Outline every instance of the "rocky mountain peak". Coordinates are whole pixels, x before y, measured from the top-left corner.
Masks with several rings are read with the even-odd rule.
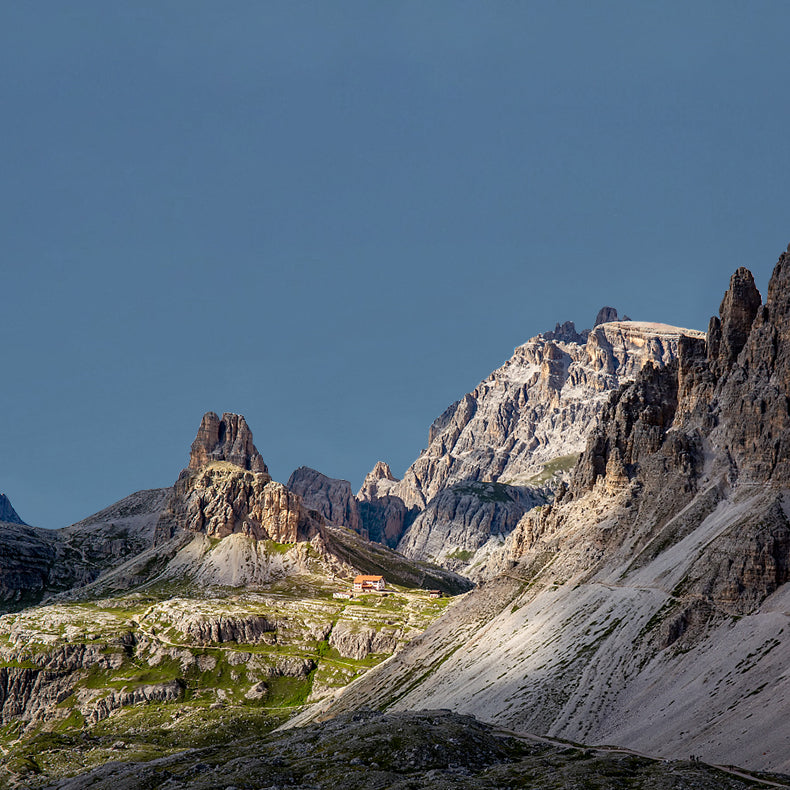
[[[160,544],[181,533],[202,533],[214,538],[222,538],[235,533],[247,535],[257,540],[268,539],[283,543],[292,543],[310,539],[320,531],[324,519],[304,506],[299,495],[280,483],[272,481],[266,466],[252,441],[252,434],[243,416],[226,412],[221,419],[212,411],[204,415],[191,451],[189,467],[181,472],[156,526],[155,544]],[[224,466],[214,462],[228,462]]]
[[[547,340],[569,343],[584,344],[589,330],[585,330],[582,334],[577,332],[573,321],[567,321],[562,324],[556,323],[554,331],[544,333],[543,337]]]
[[[242,415],[230,413],[224,413],[221,419],[213,412],[207,412],[203,417],[196,438],[191,447],[189,469],[198,470],[215,461],[226,461],[249,471],[268,474],[268,470],[260,454],[253,443],[252,433]]]
[[[385,479],[393,481],[397,481],[397,478],[393,474],[389,466],[386,462],[378,461],[368,476],[376,480]]]
[[[762,307],[751,275],[741,268],[734,274],[714,326],[709,356],[703,335],[657,324],[608,322],[593,329],[587,351],[596,373],[617,375],[620,384],[607,397],[568,486],[560,486],[552,503],[526,513],[504,542],[512,548],[499,576],[485,582],[427,636],[344,694],[343,705],[387,707],[387,689],[398,689],[398,707],[447,707],[469,711],[509,727],[592,743],[614,743],[665,756],[695,752],[709,762],[741,762],[765,770],[788,770],[784,709],[776,700],[787,699],[789,681],[784,673],[790,646],[784,623],[790,592],[790,253],[782,254],[771,279],[766,304]],[[418,469],[423,487],[428,474],[469,466],[471,443],[442,466],[438,452]],[[494,410],[479,395],[476,415],[487,417],[487,428],[503,409],[502,388],[492,388]],[[426,517],[421,514],[406,537],[413,546]],[[448,544],[446,528],[442,542],[424,543],[433,554]],[[538,394],[528,389],[523,404],[538,403]],[[424,512],[436,511],[445,487]],[[568,420],[555,436],[565,438],[572,426]],[[451,657],[437,668],[436,655]],[[477,448],[488,435],[479,430]],[[425,679],[402,691],[417,676]]]
[[[391,491],[401,482],[393,474],[387,463],[379,461],[367,475],[356,497],[364,531],[370,539],[395,547],[405,528],[414,518],[416,511],[407,507],[402,498]]]
[[[543,391],[551,403],[555,404],[559,402],[559,394],[566,380],[568,371],[571,361],[571,357],[553,342],[549,340],[543,348],[543,357],[540,372],[540,379]]]
[[[600,324],[618,321],[618,313],[615,308],[608,306],[604,306],[599,311],[594,322],[594,326],[598,326]]]
[[[361,501],[371,501],[380,497],[388,495],[390,489],[401,481],[395,477],[387,463],[382,461],[378,461],[373,468],[366,476],[360,489],[357,494],[357,499]]]
[[[511,530],[519,512],[540,503],[567,478],[611,392],[638,376],[642,368],[660,369],[677,361],[681,344],[704,344],[704,333],[659,323],[619,319],[616,310],[606,307],[599,312],[597,326],[580,334],[571,321],[555,327],[554,331],[537,335],[515,349],[513,356],[472,391],[451,406],[430,426],[428,446],[397,482],[367,478],[358,498],[376,503],[385,493],[390,503],[397,499],[414,515],[411,524],[404,523],[397,549],[410,557],[443,563],[447,568],[460,569],[457,558],[464,557],[464,573],[481,574],[485,557]],[[621,483],[631,475],[629,447],[617,446],[613,452],[619,459]],[[650,414],[649,447],[655,445],[655,431],[672,417],[660,410]],[[359,508],[364,522],[372,508]],[[398,534],[391,525],[390,534]]]
[[[287,483],[287,488],[300,496],[307,507],[320,513],[328,522],[347,527],[359,533],[363,531],[357,504],[349,482],[345,480],[331,478],[312,468],[301,466],[292,473]]]
[[[786,252],[782,253],[775,267],[768,287],[767,298],[767,305],[776,315],[785,316],[790,316],[790,244]]]
[[[7,496],[4,494],[0,494],[0,522],[20,524],[24,525],[25,524],[16,512]]]
[[[762,304],[762,300],[751,273],[748,269],[741,267],[731,276],[729,288],[725,294],[720,307],[720,318],[712,317],[709,329],[709,345],[708,356],[711,361],[718,360],[721,367],[726,368],[734,363],[745,344],[756,315]]]

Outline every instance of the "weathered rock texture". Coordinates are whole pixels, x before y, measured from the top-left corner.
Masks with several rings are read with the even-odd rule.
[[[89,693],[85,695],[85,699],[81,699],[78,707],[88,725],[95,724],[105,719],[115,711],[123,707],[154,702],[172,702],[181,698],[187,685],[179,679],[163,683],[142,685],[132,689],[111,690],[106,694],[93,690],[93,696]]]
[[[591,331],[578,336],[570,322],[554,332],[536,336],[515,350],[513,357],[474,390],[445,411],[429,429],[429,446],[406,472],[402,481],[388,488],[387,494],[400,496],[407,505],[425,506],[439,491],[454,483],[475,481],[529,484],[548,461],[580,452],[609,392],[634,377],[646,364],[665,365],[677,357],[679,343],[682,337],[705,338],[703,333],[655,323],[629,321],[599,324]]]
[[[253,644],[266,641],[265,637],[276,630],[278,624],[261,615],[234,616],[223,614],[212,616],[191,613],[171,607],[170,611],[172,627],[179,631],[183,638],[197,645],[220,644],[231,642]]]
[[[0,522],[20,524],[25,524],[16,512],[7,496],[4,494],[0,494]]]
[[[356,497],[362,523],[370,539],[392,547],[396,546],[404,531],[413,521],[419,511],[417,507],[408,508],[401,497],[389,493],[399,481],[392,473],[390,467],[380,460],[366,477]]]
[[[320,528],[319,516],[307,510],[302,503],[300,497],[281,484],[271,480],[268,474],[245,471],[226,462],[214,462],[198,470],[186,470],[176,483],[173,494],[157,526],[157,542],[161,543],[179,533],[201,533],[214,538],[223,538],[236,532],[260,540],[270,539],[280,543],[293,543],[311,538]]]
[[[254,446],[251,432],[243,416],[225,412],[221,419],[213,412],[207,412],[203,417],[196,438],[191,447],[189,469],[197,470],[215,461],[225,461],[246,470],[258,473],[268,474],[268,470],[260,454]]]
[[[367,625],[346,621],[337,624],[333,629],[329,639],[330,646],[334,647],[342,657],[362,660],[371,654],[380,653],[391,653],[395,651],[402,633],[399,629],[376,629]]]
[[[253,443],[251,432],[242,416],[225,413],[221,421],[213,412],[205,414],[191,450],[189,467],[181,473],[156,528],[155,543],[159,545],[180,534],[201,533],[216,539],[238,533],[260,540],[270,539],[280,543],[292,543],[308,540],[319,532],[322,521],[320,515],[307,509],[299,496],[280,483],[272,481],[265,464]]]
[[[155,526],[171,489],[155,489],[135,493],[81,522],[59,530],[49,530],[17,524],[0,524],[0,613],[37,602],[45,595],[89,584],[101,574],[116,567],[152,544]]]
[[[533,507],[546,501],[536,490],[504,485],[499,483],[473,483],[457,483],[439,492],[420,513],[399,544],[399,551],[410,557],[422,557],[442,566],[463,573],[474,580],[482,579],[483,558],[488,552],[479,553],[481,549],[493,550],[499,548],[524,514]]]
[[[399,481],[373,470],[357,497],[373,504],[361,509],[364,522],[372,514],[381,520],[386,512],[388,535],[398,535],[399,512],[420,512],[410,526],[404,517],[397,549],[412,557],[433,560],[480,579],[490,573],[488,558],[492,536],[505,536],[513,527],[516,510],[544,503],[571,468],[610,393],[635,377],[646,365],[663,367],[677,358],[680,342],[705,339],[703,333],[657,323],[617,321],[617,311],[607,307],[599,312],[594,329],[578,333],[572,321],[556,326],[554,331],[538,335],[516,349],[512,358],[470,393],[449,408],[431,425],[428,446]],[[486,497],[462,500],[450,492],[456,486],[466,487],[487,483],[508,484],[513,506],[494,508]],[[467,564],[459,564],[458,556],[468,556]]]
[[[294,471],[287,482],[287,488],[300,496],[307,507],[320,513],[328,522],[348,527],[358,533],[362,533],[363,529],[356,500],[348,481],[330,478],[313,469],[303,466]]]
[[[588,743],[613,743],[668,757],[700,754],[705,760],[790,772],[790,733],[784,723],[790,698],[788,612],[790,608],[790,260],[790,253],[782,255],[771,278],[765,305],[758,304],[750,273],[740,269],[733,277],[707,342],[693,336],[678,339],[677,359],[662,367],[646,364],[633,382],[612,393],[566,488],[561,486],[553,503],[523,516],[498,556],[506,572],[469,595],[402,652],[349,689],[330,710],[336,712],[369,704],[402,708],[448,706],[515,728],[546,733]],[[617,356],[608,353],[612,324],[602,324],[592,352],[604,371]]]
[[[346,484],[302,467],[292,475],[288,485],[331,522],[344,524],[374,540],[396,548],[411,558],[428,560],[477,578],[484,578],[493,568],[488,558],[528,508],[545,503],[572,465],[608,396],[623,381],[631,380],[647,364],[666,365],[677,357],[679,342],[691,339],[702,341],[703,333],[659,324],[617,321],[617,311],[607,306],[599,312],[594,329],[579,333],[569,321],[517,348],[512,359],[439,417],[429,429],[429,446],[398,481],[385,463],[379,461],[368,475],[353,502]]]

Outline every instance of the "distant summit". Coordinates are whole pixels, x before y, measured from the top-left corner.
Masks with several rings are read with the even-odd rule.
[[[598,326],[599,324],[613,322],[618,320],[618,313],[616,309],[608,306],[604,306],[599,311],[595,320],[594,326]]]
[[[0,522],[11,523],[26,525],[24,521],[19,516],[13,507],[8,497],[4,494],[0,494]]]
[[[623,315],[622,318],[618,317],[618,312],[615,308],[608,306],[603,306],[598,313],[594,323],[594,327],[604,323],[616,322],[618,321],[627,322],[632,320],[627,315]]]

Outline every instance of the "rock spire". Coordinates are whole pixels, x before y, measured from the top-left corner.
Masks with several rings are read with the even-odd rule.
[[[25,524],[16,512],[7,496],[4,494],[0,494],[0,522],[20,524],[24,525]]]
[[[196,438],[191,447],[189,469],[197,470],[214,461],[226,461],[249,471],[268,474],[268,470],[260,454],[253,443],[252,434],[243,415],[224,413],[221,419],[213,412],[207,412],[203,417]]]
[[[189,467],[181,473],[157,524],[155,543],[160,544],[179,534],[202,533],[214,538],[240,533],[258,540],[270,539],[282,543],[294,543],[312,538],[321,528],[323,520],[318,514],[311,513],[298,495],[280,483],[274,482],[253,442],[252,434],[243,416],[226,412],[221,419],[214,412],[207,412],[203,418],[191,450]],[[213,462],[225,462],[229,465],[218,465]]]

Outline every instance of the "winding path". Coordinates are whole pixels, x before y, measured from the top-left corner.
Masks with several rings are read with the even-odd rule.
[[[644,758],[659,762],[666,762],[665,758],[658,757],[623,747],[605,746],[593,746],[581,745],[531,733],[513,731],[497,726],[494,731],[525,741],[544,743],[550,745],[565,748],[571,747],[599,753],[620,753]],[[699,761],[699,765],[704,765],[747,780],[751,782],[767,786],[786,789],[790,787],[790,783],[782,783],[760,778],[744,770],[730,766]]]

